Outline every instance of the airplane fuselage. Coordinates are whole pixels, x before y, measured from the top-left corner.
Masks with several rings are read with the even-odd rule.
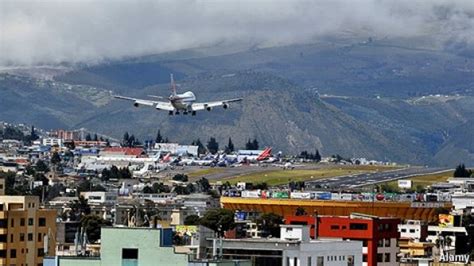
[[[173,107],[177,110],[191,111],[192,109],[192,105],[196,100],[196,98],[193,92],[189,91],[186,92],[181,94],[172,95],[168,98]]]

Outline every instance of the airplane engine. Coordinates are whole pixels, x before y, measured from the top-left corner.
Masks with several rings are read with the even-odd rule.
[[[135,107],[139,107],[139,105],[136,101],[133,105]]]
[[[226,109],[230,106],[227,104],[223,104],[223,108]]]
[[[208,111],[211,111],[213,109],[210,107],[206,107],[207,112]]]

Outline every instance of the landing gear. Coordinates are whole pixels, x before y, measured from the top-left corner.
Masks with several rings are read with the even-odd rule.
[[[196,111],[192,111],[192,116],[195,116],[196,115]]]
[[[178,110],[177,112],[176,110],[175,115],[179,115],[180,114]]]
[[[185,111],[184,110],[183,115],[187,115],[188,113],[189,112]]]
[[[173,111],[169,111],[169,115],[172,116],[173,115]]]

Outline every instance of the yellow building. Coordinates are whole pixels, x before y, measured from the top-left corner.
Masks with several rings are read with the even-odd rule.
[[[39,197],[35,196],[0,196],[0,265],[27,265],[32,266],[43,265],[43,256],[55,256],[56,218],[56,211],[43,209],[39,209]]]

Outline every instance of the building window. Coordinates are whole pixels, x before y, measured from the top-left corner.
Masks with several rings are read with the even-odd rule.
[[[33,233],[28,233],[28,241],[33,241]]]
[[[0,242],[2,243],[6,243],[8,239],[7,236],[8,235],[0,235]]]
[[[377,256],[377,262],[383,262],[383,255],[385,254],[378,253]]]
[[[406,228],[402,228],[401,231],[402,233],[406,233],[407,229],[406,231]]]
[[[25,241],[25,234],[24,233],[20,233],[20,241]]]
[[[14,241],[13,234],[11,234],[10,237],[10,242],[13,243]]]
[[[390,253],[385,253],[384,256],[385,254],[385,259],[384,257],[385,262],[390,262]]]
[[[40,218],[39,218],[38,222],[38,226],[42,227],[46,226],[46,218],[42,217]]]
[[[7,251],[5,250],[0,250],[0,258],[6,258],[7,256]]]
[[[379,239],[377,242],[377,247],[383,247],[383,239]]]
[[[138,259],[138,249],[129,249],[126,248],[122,249],[122,259]]]
[[[385,224],[385,229],[386,231],[390,231],[391,227],[390,224],[386,223],[388,224]]]
[[[324,266],[324,257],[322,256],[318,256],[317,259],[317,264],[315,265],[320,266]]]
[[[11,249],[10,252],[10,258],[16,258],[16,249]]]
[[[350,223],[350,230],[367,230],[368,228],[367,224],[359,223]]]
[[[308,257],[307,258],[307,265],[310,266],[312,265],[312,257],[310,256]]]
[[[38,257],[43,257],[44,255],[44,248],[38,248],[37,253],[38,253]]]
[[[339,225],[331,225],[330,229],[331,227],[331,230],[339,230]]]
[[[368,245],[368,241],[366,240],[361,241],[363,242],[362,245],[363,243],[363,247],[367,247]]]
[[[388,239],[387,237],[385,240],[385,247],[390,247],[391,246],[390,241],[389,237]]]
[[[28,225],[30,226],[34,225],[34,219],[33,218],[29,218],[28,221]]]
[[[1,219],[0,222],[0,228],[7,228],[8,226],[8,220],[6,219]]]
[[[20,222],[20,226],[25,226],[25,218],[21,218]]]
[[[11,227],[14,227],[14,219],[11,219]]]
[[[42,234],[40,233],[38,233],[38,242],[41,242],[42,240]]]
[[[411,233],[415,233],[415,229],[410,229],[409,232]]]
[[[367,255],[368,254],[363,254],[363,259],[362,257],[363,262],[367,262],[367,258],[368,260]]]

